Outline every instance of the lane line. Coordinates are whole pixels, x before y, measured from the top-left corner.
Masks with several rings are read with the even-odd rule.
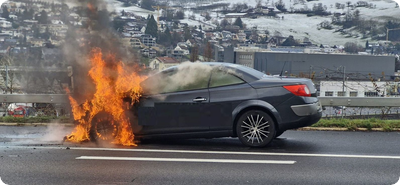
[[[116,157],[96,156],[80,156],[82,157],[78,157],[75,159],[82,160],[108,160],[129,161],[151,161],[156,162],[154,161],[161,162],[189,162],[210,163],[229,163],[260,164],[282,164],[291,165],[296,163],[296,161],[292,161],[272,160],[246,160],[224,159],[208,159],[186,158],[158,158],[136,157]]]
[[[69,147],[67,148],[73,150],[78,150],[101,151],[113,151],[134,152],[138,152],[161,153],[177,153],[200,154],[210,154],[233,155],[248,155],[271,156],[284,156],[307,157],[321,157],[344,158],[353,158],[376,159],[400,159],[400,156],[396,156],[374,155],[358,155],[336,154],[319,154],[297,153],[279,153],[265,152],[267,153],[261,152],[243,152],[221,151],[208,151],[186,150],[171,150],[149,149],[138,149],[116,148],[100,148],[78,147]],[[34,147],[30,146],[8,146],[6,147],[21,148],[52,149],[65,149],[68,147],[51,147],[38,146]]]
[[[132,149],[110,148],[97,148],[73,147],[69,149],[78,150],[83,150],[106,151],[121,151],[142,152],[165,153],[183,153],[206,154],[213,154],[236,155],[248,155],[281,156],[288,156],[311,157],[324,157],[347,158],[363,158],[384,159],[400,159],[400,156],[391,156],[369,155],[357,155],[335,154],[318,154],[296,153],[277,153],[249,152],[242,152],[220,151],[207,151],[185,150],[170,150],[148,149]]]

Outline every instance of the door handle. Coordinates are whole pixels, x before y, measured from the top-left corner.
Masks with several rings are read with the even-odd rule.
[[[194,99],[193,98],[193,102],[200,102],[207,101],[207,99],[202,97],[198,97]]]

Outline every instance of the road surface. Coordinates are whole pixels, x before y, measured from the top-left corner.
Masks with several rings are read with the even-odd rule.
[[[155,141],[140,144],[136,147],[123,147],[105,143],[98,145],[91,143],[74,144],[61,142],[62,136],[66,133],[70,132],[70,128],[22,127],[3,127],[0,130],[0,177],[3,182],[10,185],[37,184],[186,184],[325,184],[395,184],[400,178],[400,161],[399,132],[340,132],[318,131],[287,131],[278,139],[274,140],[270,147],[258,149],[245,147],[235,138],[179,140]]]

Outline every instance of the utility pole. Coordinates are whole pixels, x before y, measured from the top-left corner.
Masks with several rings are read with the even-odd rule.
[[[6,67],[6,85],[5,83],[6,89],[5,94],[9,94],[7,93],[8,89],[8,65],[4,66]]]
[[[342,66],[343,72],[343,80],[342,91],[344,97],[345,95],[345,66]],[[342,106],[342,120],[344,117],[344,110],[345,110],[344,106]]]
[[[342,90],[344,96],[345,93],[345,66],[342,66],[343,72],[343,81]]]

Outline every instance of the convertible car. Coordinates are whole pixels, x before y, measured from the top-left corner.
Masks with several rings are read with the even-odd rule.
[[[251,68],[236,64],[207,62],[208,63],[185,63],[178,66],[172,67],[151,76],[141,83],[144,93],[135,111],[139,121],[134,129],[136,138],[174,137],[189,138],[238,137],[243,144],[252,147],[263,147],[269,144],[275,138],[279,136],[288,129],[294,129],[314,124],[321,118],[322,112],[321,106],[316,95],[316,89],[311,80],[307,79],[270,76]]]
[[[316,90],[311,80],[306,79],[267,75],[251,68],[236,64],[207,62],[208,63],[185,63],[162,71],[151,76],[141,83],[143,94],[138,103],[133,105],[127,101],[126,112],[136,139],[171,138],[200,138],[237,137],[244,145],[252,147],[263,147],[269,144],[275,138],[279,136],[288,129],[294,129],[314,124],[321,118],[322,112],[321,106],[316,95]],[[90,136],[94,141],[100,134],[103,138],[112,138],[117,128],[113,124],[113,117],[106,113],[99,113],[93,118]]]

